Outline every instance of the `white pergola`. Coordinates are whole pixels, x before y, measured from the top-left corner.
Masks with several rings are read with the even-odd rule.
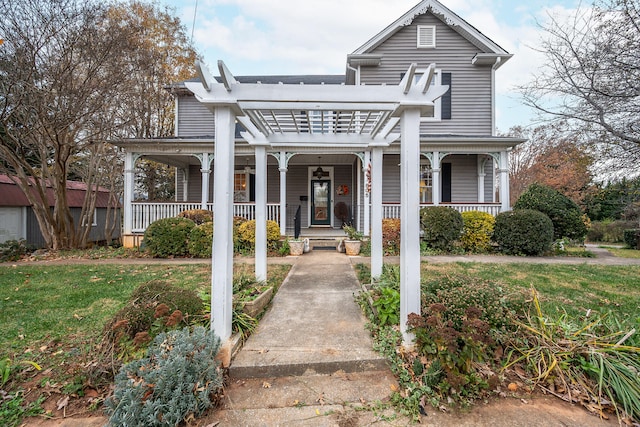
[[[286,171],[286,149],[345,149],[364,152],[364,167],[371,169],[371,255],[372,277],[382,274],[383,259],[382,244],[382,170],[383,148],[401,138],[401,257],[401,308],[400,325],[405,346],[410,346],[413,338],[407,331],[406,322],[410,313],[420,313],[419,175],[420,167],[420,117],[433,115],[434,102],[448,90],[448,86],[432,84],[435,68],[435,63],[417,81],[416,64],[412,64],[399,85],[328,85],[240,84],[221,61],[217,61],[221,82],[216,81],[202,63],[195,63],[201,81],[184,83],[198,100],[213,112],[215,119],[214,186],[215,226],[212,261],[212,327],[224,342],[230,337],[232,325],[234,141],[236,120],[246,129],[241,135],[255,150],[256,174],[256,234],[255,273],[258,280],[266,279],[267,264],[266,199],[267,150],[285,157],[280,163],[281,171]],[[281,173],[281,186],[286,186],[286,174]]]

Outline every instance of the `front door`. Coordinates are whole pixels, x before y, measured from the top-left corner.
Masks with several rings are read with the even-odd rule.
[[[330,209],[331,203],[331,180],[311,180],[311,225],[331,225]]]

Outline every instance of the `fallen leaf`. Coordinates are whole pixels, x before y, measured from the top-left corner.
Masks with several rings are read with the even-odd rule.
[[[268,382],[264,381],[262,385],[263,388],[271,388],[271,384]]]
[[[84,317],[77,315],[79,314],[74,314],[73,317],[78,320],[82,320],[83,318]]]
[[[526,399],[522,398],[523,399],[520,399],[523,404],[528,404],[528,401]]]
[[[515,383],[510,383],[508,386],[509,391],[514,392],[516,392],[518,389],[518,385]]]
[[[390,387],[391,390],[395,392],[396,391],[400,388],[395,384],[391,384]]]
[[[48,347],[47,345],[44,345],[39,348],[39,349],[41,352],[45,351]]]
[[[57,410],[61,410],[67,406],[69,402],[69,397],[68,395],[63,398],[59,399],[57,402]]]
[[[324,397],[324,392],[322,392],[319,397],[316,401],[318,403],[323,406],[324,406],[325,402]]]
[[[299,399],[298,401],[297,399],[293,401],[293,406],[298,406],[300,402],[299,403]]]
[[[316,408],[316,414],[319,415],[320,415],[320,413],[319,409]]]

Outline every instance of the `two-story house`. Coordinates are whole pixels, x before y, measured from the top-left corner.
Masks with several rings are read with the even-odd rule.
[[[422,205],[448,205],[461,211],[479,210],[495,214],[509,209],[508,180],[508,151],[522,140],[495,136],[495,71],[512,56],[438,1],[427,0],[420,3],[347,56],[345,75],[261,76],[236,77],[239,83],[260,83],[264,85],[398,85],[412,62],[417,64],[414,79],[418,80],[431,64],[436,64],[431,85],[449,86],[449,90],[437,100],[431,113],[421,117],[420,144],[419,200]],[[368,235],[370,228],[370,149],[339,141],[339,136],[355,129],[361,132],[381,122],[370,110],[348,117],[339,111],[304,110],[300,109],[285,123],[270,112],[257,112],[253,115],[263,122],[265,133],[280,132],[285,124],[296,128],[299,142],[290,136],[285,143],[268,146],[266,190],[267,217],[280,223],[282,235],[292,234],[294,214],[300,206],[300,220],[304,235],[305,229],[323,227],[339,228],[347,219]],[[126,140],[118,143],[127,153],[124,229],[124,244],[131,247],[152,221],[194,208],[213,209],[213,158],[215,142],[215,121],[212,113],[182,82],[169,86],[176,98],[176,134],[173,138]],[[172,203],[157,203],[152,200],[133,200],[133,168],[136,160],[144,157],[177,167],[176,200]],[[236,129],[233,187],[235,215],[255,218],[256,181],[254,149],[242,136],[240,123]],[[398,217],[400,210],[400,137],[383,149],[383,174],[382,195],[383,217]],[[304,140],[309,135],[335,132],[336,144],[313,145]]]

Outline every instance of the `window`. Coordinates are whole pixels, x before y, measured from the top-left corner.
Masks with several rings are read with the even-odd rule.
[[[417,26],[417,48],[436,48],[436,29],[435,25],[429,25],[427,26]]]
[[[98,225],[97,222],[97,209],[98,208],[94,209],[93,214],[90,214],[90,218],[89,218],[92,227],[96,227]],[[82,226],[85,226],[85,219],[87,218],[83,218],[82,222]]]
[[[239,173],[234,173],[234,202],[244,202],[249,201],[248,193],[247,176],[246,172]]]
[[[432,203],[432,192],[433,188],[432,177],[432,171],[431,166],[424,161],[426,163],[421,162],[420,171],[420,203]]]

